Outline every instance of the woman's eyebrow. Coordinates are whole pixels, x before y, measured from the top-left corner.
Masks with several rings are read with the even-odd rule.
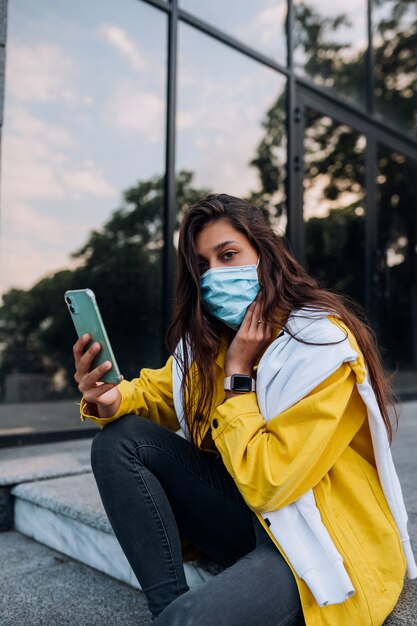
[[[227,245],[234,243],[238,243],[237,241],[231,240],[227,240],[227,241],[220,243],[215,246],[214,246],[213,250],[217,252],[219,250]]]

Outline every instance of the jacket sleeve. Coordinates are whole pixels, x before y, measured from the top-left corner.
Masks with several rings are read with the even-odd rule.
[[[366,408],[356,387],[356,377],[349,364],[345,363],[334,373],[304,398],[267,423],[261,415],[255,393],[232,397],[219,406],[212,415],[211,420],[213,439],[229,472],[234,479],[247,504],[256,512],[266,512],[281,508],[294,501],[315,485],[324,477],[347,447],[363,423],[366,416]]]
[[[81,403],[81,417],[83,421],[88,418],[102,427],[126,414],[135,414],[143,416],[172,430],[177,430],[179,426],[174,406],[172,386],[172,355],[162,369],[142,369],[139,377],[130,381],[123,381],[118,385],[122,398],[118,411],[111,417],[103,418],[97,417],[97,408],[95,404],[88,403],[83,399]]]

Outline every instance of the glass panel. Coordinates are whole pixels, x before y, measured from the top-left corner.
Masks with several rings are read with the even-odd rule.
[[[62,297],[66,288],[91,287],[95,292],[122,372],[127,377],[136,375],[142,365],[157,366],[161,361],[161,266],[165,106],[166,15],[146,4],[134,1],[124,2],[122,11],[117,0],[95,3],[40,0],[23,0],[9,5],[5,114],[2,154],[1,292],[3,300],[0,310],[1,383],[4,402],[31,402],[30,408],[20,411],[21,422],[7,406],[0,409],[1,430],[11,427],[27,430],[78,427],[77,406],[63,399],[80,396],[74,385],[71,347],[76,337]],[[54,400],[53,409],[32,402]]]
[[[398,378],[399,388],[413,387],[417,391],[417,215],[417,163],[408,159],[403,155],[381,145],[378,152],[379,173],[377,178],[379,194],[379,210],[378,249],[376,261],[375,292],[377,297],[378,327],[384,358],[387,366],[392,369],[401,369]]]
[[[373,41],[375,60],[375,110],[378,115],[389,122],[397,124],[405,130],[410,130],[417,135],[417,74],[416,51],[417,25],[417,3],[413,0],[373,0],[373,24],[374,30]]]
[[[284,231],[286,223],[284,187],[286,155],[285,112],[285,78],[277,72],[267,68],[190,27],[182,24],[180,30],[180,47],[177,134],[177,162],[180,173],[179,193],[183,193],[183,187],[194,190],[194,196],[199,197],[209,191],[228,193],[249,199],[269,209],[279,228]]]
[[[367,29],[367,0],[358,0],[348,3],[341,0],[317,0],[311,1],[295,0],[294,61],[296,71],[311,78],[318,84],[333,90],[343,97],[362,105],[366,102],[366,52],[368,44]]]
[[[287,0],[259,0],[255,2],[251,0],[229,0],[225,2],[221,0],[212,0],[205,2],[198,0],[179,0],[180,8],[211,24],[260,52],[272,58],[282,65],[287,65],[286,36]]]
[[[364,277],[365,258],[364,254],[365,234],[364,186],[365,166],[365,137],[345,124],[341,124],[317,111],[306,107],[305,114],[305,134],[304,149],[305,153],[304,204],[304,214],[306,233],[306,259],[307,269],[325,286],[349,295],[364,304]]]

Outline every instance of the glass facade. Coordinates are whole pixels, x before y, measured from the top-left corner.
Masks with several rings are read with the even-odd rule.
[[[208,2],[201,2],[201,0],[179,0],[179,6],[186,11],[222,31],[230,35],[263,54],[272,58],[282,65],[286,64],[287,57],[286,38],[285,34],[287,14],[287,0],[259,0],[255,3],[251,0],[229,0],[225,3],[220,0],[212,0]]]
[[[329,89],[341,96],[362,105],[366,102],[366,69],[367,35],[367,0],[358,0],[348,3],[339,1],[317,0],[312,1],[296,0],[294,4],[294,63],[297,72],[314,80],[317,84]]]
[[[78,426],[71,346],[76,336],[62,298],[65,289],[87,287],[94,289],[121,370],[127,378],[137,375],[141,366],[160,367],[166,356],[163,339],[172,302],[173,264],[172,245],[181,211],[210,190],[243,196],[266,208],[277,231],[288,236],[295,254],[325,286],[347,293],[363,303],[376,330],[388,369],[399,369],[403,386],[417,394],[417,281],[416,276],[417,74],[413,44],[417,35],[416,3],[402,0],[356,0],[352,3],[271,0],[219,3],[194,1],[108,0],[98,3],[23,0],[9,4],[7,29],[1,161],[0,274],[0,436],[12,430],[24,432],[60,430]]]
[[[177,108],[177,149],[176,158],[178,174],[188,172],[192,179],[192,185],[199,190],[199,197],[208,191],[221,191],[260,202],[269,209],[272,217],[276,219],[284,231],[286,219],[284,183],[286,156],[286,132],[285,115],[286,101],[286,77],[184,24],[179,29],[178,97]]]
[[[321,284],[347,294],[364,304],[365,276],[364,272],[365,260],[365,142],[364,136],[345,124],[341,124],[311,108],[306,106],[305,114],[304,165],[305,166],[303,212],[306,236],[306,264],[308,271],[318,278]]]
[[[380,119],[393,123],[417,137],[417,68],[416,57],[417,5],[413,0],[373,0],[373,37],[375,110]]]
[[[143,365],[159,366],[161,358],[161,315],[164,181],[164,160],[166,105],[166,15],[145,3],[127,2],[121,12],[116,1],[101,2],[99,13],[94,3],[74,3],[24,0],[9,6],[4,122],[2,144],[2,203],[0,273],[2,304],[0,311],[1,377],[4,423],[10,403],[53,401],[57,417],[69,409],[65,399],[79,396],[73,380],[72,346],[77,336],[62,301],[65,289],[89,287],[95,292],[120,367],[126,377],[133,377]],[[78,408],[72,403],[75,417]]]
[[[378,243],[375,267],[375,292],[377,301],[378,321],[378,331],[386,363],[392,369],[400,369],[400,374],[407,378],[417,371],[417,183],[417,162],[407,158],[402,154],[381,144],[378,149]]]

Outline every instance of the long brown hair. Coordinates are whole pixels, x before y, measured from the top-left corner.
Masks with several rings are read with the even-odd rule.
[[[234,333],[221,322],[204,311],[199,286],[199,261],[195,246],[196,235],[210,222],[225,219],[237,230],[243,233],[261,256],[258,270],[263,299],[263,318],[283,329],[291,311],[307,306],[322,309],[338,316],[353,333],[364,356],[370,378],[387,430],[389,441],[392,442],[392,426],[389,418],[387,405],[394,403],[396,397],[389,380],[383,371],[374,333],[369,326],[359,305],[349,298],[322,288],[302,267],[290,253],[286,241],[274,232],[262,210],[243,200],[226,194],[211,194],[191,206],[185,214],[181,223],[179,234],[176,296],[172,322],[167,332],[167,343],[172,353],[179,341],[182,346],[182,357],[174,353],[182,373],[182,396],[185,419],[193,442],[196,446],[208,419],[214,390],[214,377],[213,364],[219,351],[222,338],[230,340]]]

